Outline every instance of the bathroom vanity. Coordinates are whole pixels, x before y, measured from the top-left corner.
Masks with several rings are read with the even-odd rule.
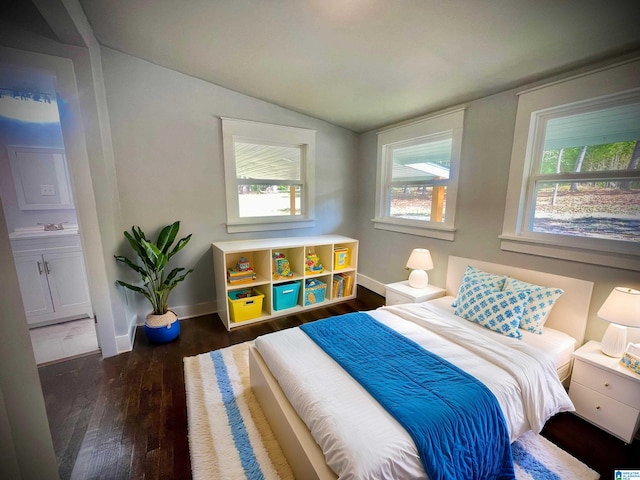
[[[20,231],[9,234],[28,324],[30,328],[82,317],[93,317],[93,313],[88,288],[86,272],[80,239],[77,229],[66,229],[50,231]]]

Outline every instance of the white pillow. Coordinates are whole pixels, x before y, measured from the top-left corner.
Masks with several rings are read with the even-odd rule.
[[[460,293],[460,291],[467,282],[475,282],[489,288],[496,290],[502,290],[507,277],[486,272],[471,266],[467,266],[459,289],[458,296],[451,306],[455,308],[458,304],[458,300]]]
[[[520,327],[533,333],[542,334],[542,328],[553,306],[558,298],[564,293],[562,289],[558,288],[550,288],[528,283],[523,281],[508,277],[505,282],[503,289],[517,291],[531,291],[530,296],[527,303],[526,308],[521,320]]]
[[[477,282],[467,282],[461,286],[458,299],[458,305],[454,311],[456,315],[479,324],[496,332],[518,339],[522,337],[519,327],[527,302],[531,292],[527,290],[514,291],[496,290]]]

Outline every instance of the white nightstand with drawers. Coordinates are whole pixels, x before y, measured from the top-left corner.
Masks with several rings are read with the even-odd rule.
[[[410,287],[408,281],[404,281],[385,285],[385,305],[389,306],[393,305],[409,303],[418,303],[433,299],[442,297],[445,293],[445,289],[430,285],[421,289],[417,289]]]
[[[607,356],[600,351],[600,342],[590,341],[574,352],[574,363],[570,386],[569,394],[578,415],[628,443],[631,443],[640,425],[640,376],[619,363],[620,359]]]

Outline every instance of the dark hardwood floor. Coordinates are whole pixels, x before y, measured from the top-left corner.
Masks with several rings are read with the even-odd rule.
[[[245,327],[227,332],[216,314],[181,321],[181,335],[173,342],[163,345],[152,345],[146,339],[142,330],[138,330],[134,351],[104,360],[96,354],[41,367],[39,371],[61,478],[94,479],[191,479],[187,432],[186,409],[182,358],[250,340],[260,335],[334,315],[375,308],[384,304],[384,298],[360,287],[357,299],[324,308]],[[599,472],[604,479],[612,478],[615,468],[640,468],[640,441],[627,445],[571,414],[560,414],[549,421],[543,432],[545,436]]]

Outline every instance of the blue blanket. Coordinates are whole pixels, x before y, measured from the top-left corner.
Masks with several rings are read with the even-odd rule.
[[[426,472],[431,480],[458,478],[463,479],[515,479],[508,428],[496,398],[483,384],[465,372],[364,313],[351,313],[303,325],[299,327],[348,372],[404,427],[414,440]]]

